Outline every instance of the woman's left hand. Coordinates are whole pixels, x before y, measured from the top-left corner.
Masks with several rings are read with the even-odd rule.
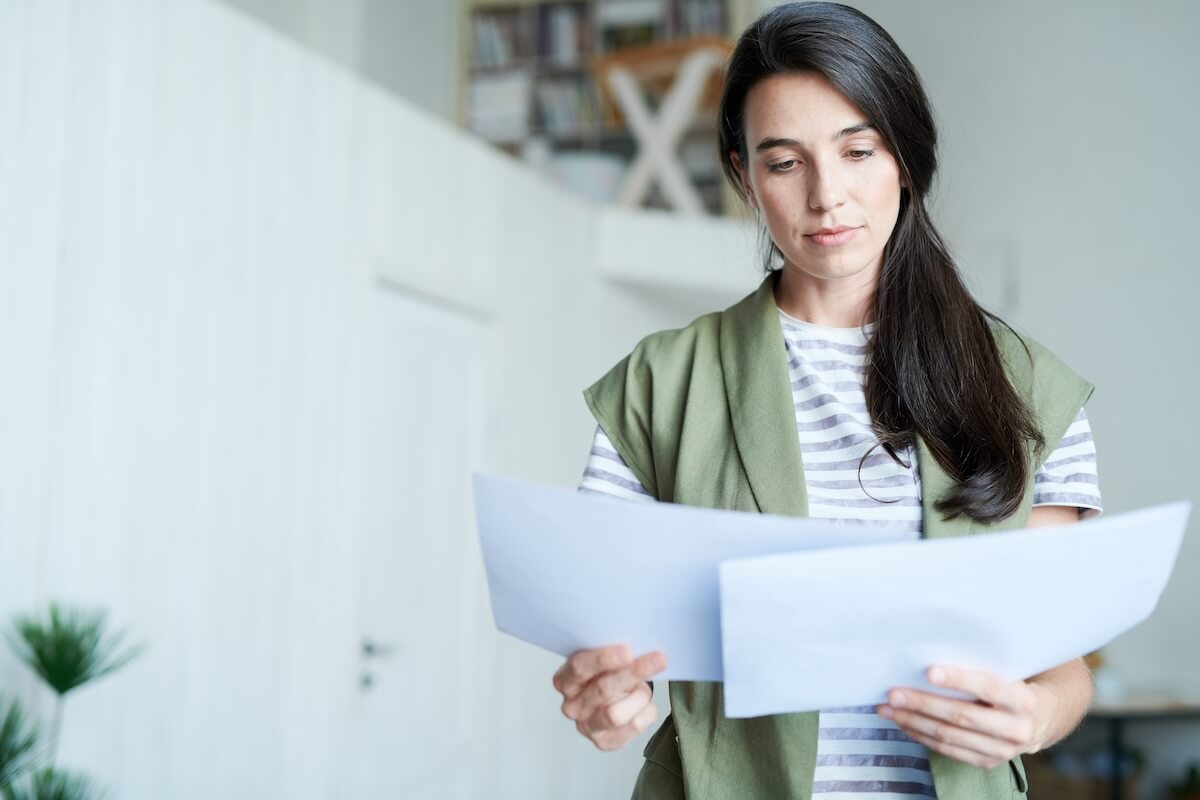
[[[1049,720],[1053,719],[1052,699],[1045,688],[1021,681],[1009,681],[987,672],[940,666],[928,670],[927,677],[932,685],[961,692],[978,698],[974,701],[953,698],[909,688],[892,689],[888,695],[888,703],[877,707],[878,714],[892,720],[913,739],[930,749],[976,767],[992,768],[1022,754],[1036,752],[1043,748]]]

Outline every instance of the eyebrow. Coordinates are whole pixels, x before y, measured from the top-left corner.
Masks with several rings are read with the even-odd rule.
[[[756,147],[756,153],[776,147],[800,146],[801,143],[797,140],[788,138],[769,138],[761,140]],[[868,130],[875,130],[875,126],[868,122],[862,122],[857,124],[843,129],[830,138],[833,141]]]

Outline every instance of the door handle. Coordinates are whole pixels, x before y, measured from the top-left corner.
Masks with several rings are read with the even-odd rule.
[[[388,658],[396,654],[400,648],[396,645],[376,642],[368,638],[363,640],[361,648],[361,655],[365,658]]]
[[[360,652],[363,659],[374,659],[389,658],[397,654],[402,649],[399,645],[376,642],[369,638],[365,638],[362,642]],[[360,676],[360,688],[364,691],[370,691],[375,685],[375,677],[368,667],[364,666]]]

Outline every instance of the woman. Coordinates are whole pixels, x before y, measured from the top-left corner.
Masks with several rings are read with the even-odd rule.
[[[1022,339],[979,307],[967,292],[924,207],[936,167],[936,136],[929,104],[914,68],[885,31],[858,11],[830,3],[796,3],[771,10],[744,32],[730,60],[719,116],[721,153],[726,175],[757,215],[770,240],[767,277],[758,291],[726,311],[702,317],[684,329],[653,334],[584,394],[599,425],[582,489],[631,498],[900,526],[917,538],[1066,523],[1100,507],[1091,434],[1083,408],[1092,388],[1038,344]],[[929,682],[977,698],[971,702],[897,686],[883,705],[734,720],[724,718],[720,683],[671,682],[671,715],[649,742],[635,798],[932,797],[967,800],[1022,796],[1027,786],[1019,757],[1059,741],[1078,724],[1091,698],[1090,674],[1077,659],[1020,683],[946,664],[930,665]],[[553,677],[567,717],[602,750],[622,747],[656,719],[648,679],[666,667],[663,653],[634,654],[617,646],[575,653]]]

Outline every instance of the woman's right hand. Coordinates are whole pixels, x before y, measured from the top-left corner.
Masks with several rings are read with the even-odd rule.
[[[573,654],[554,675],[553,685],[563,696],[562,710],[564,715],[575,722],[577,730],[601,750],[608,751],[620,749],[648,727],[657,718],[657,709],[651,700],[651,690],[646,681],[666,668],[666,656],[657,650],[634,659],[626,645],[614,645],[608,647],[579,651]]]

